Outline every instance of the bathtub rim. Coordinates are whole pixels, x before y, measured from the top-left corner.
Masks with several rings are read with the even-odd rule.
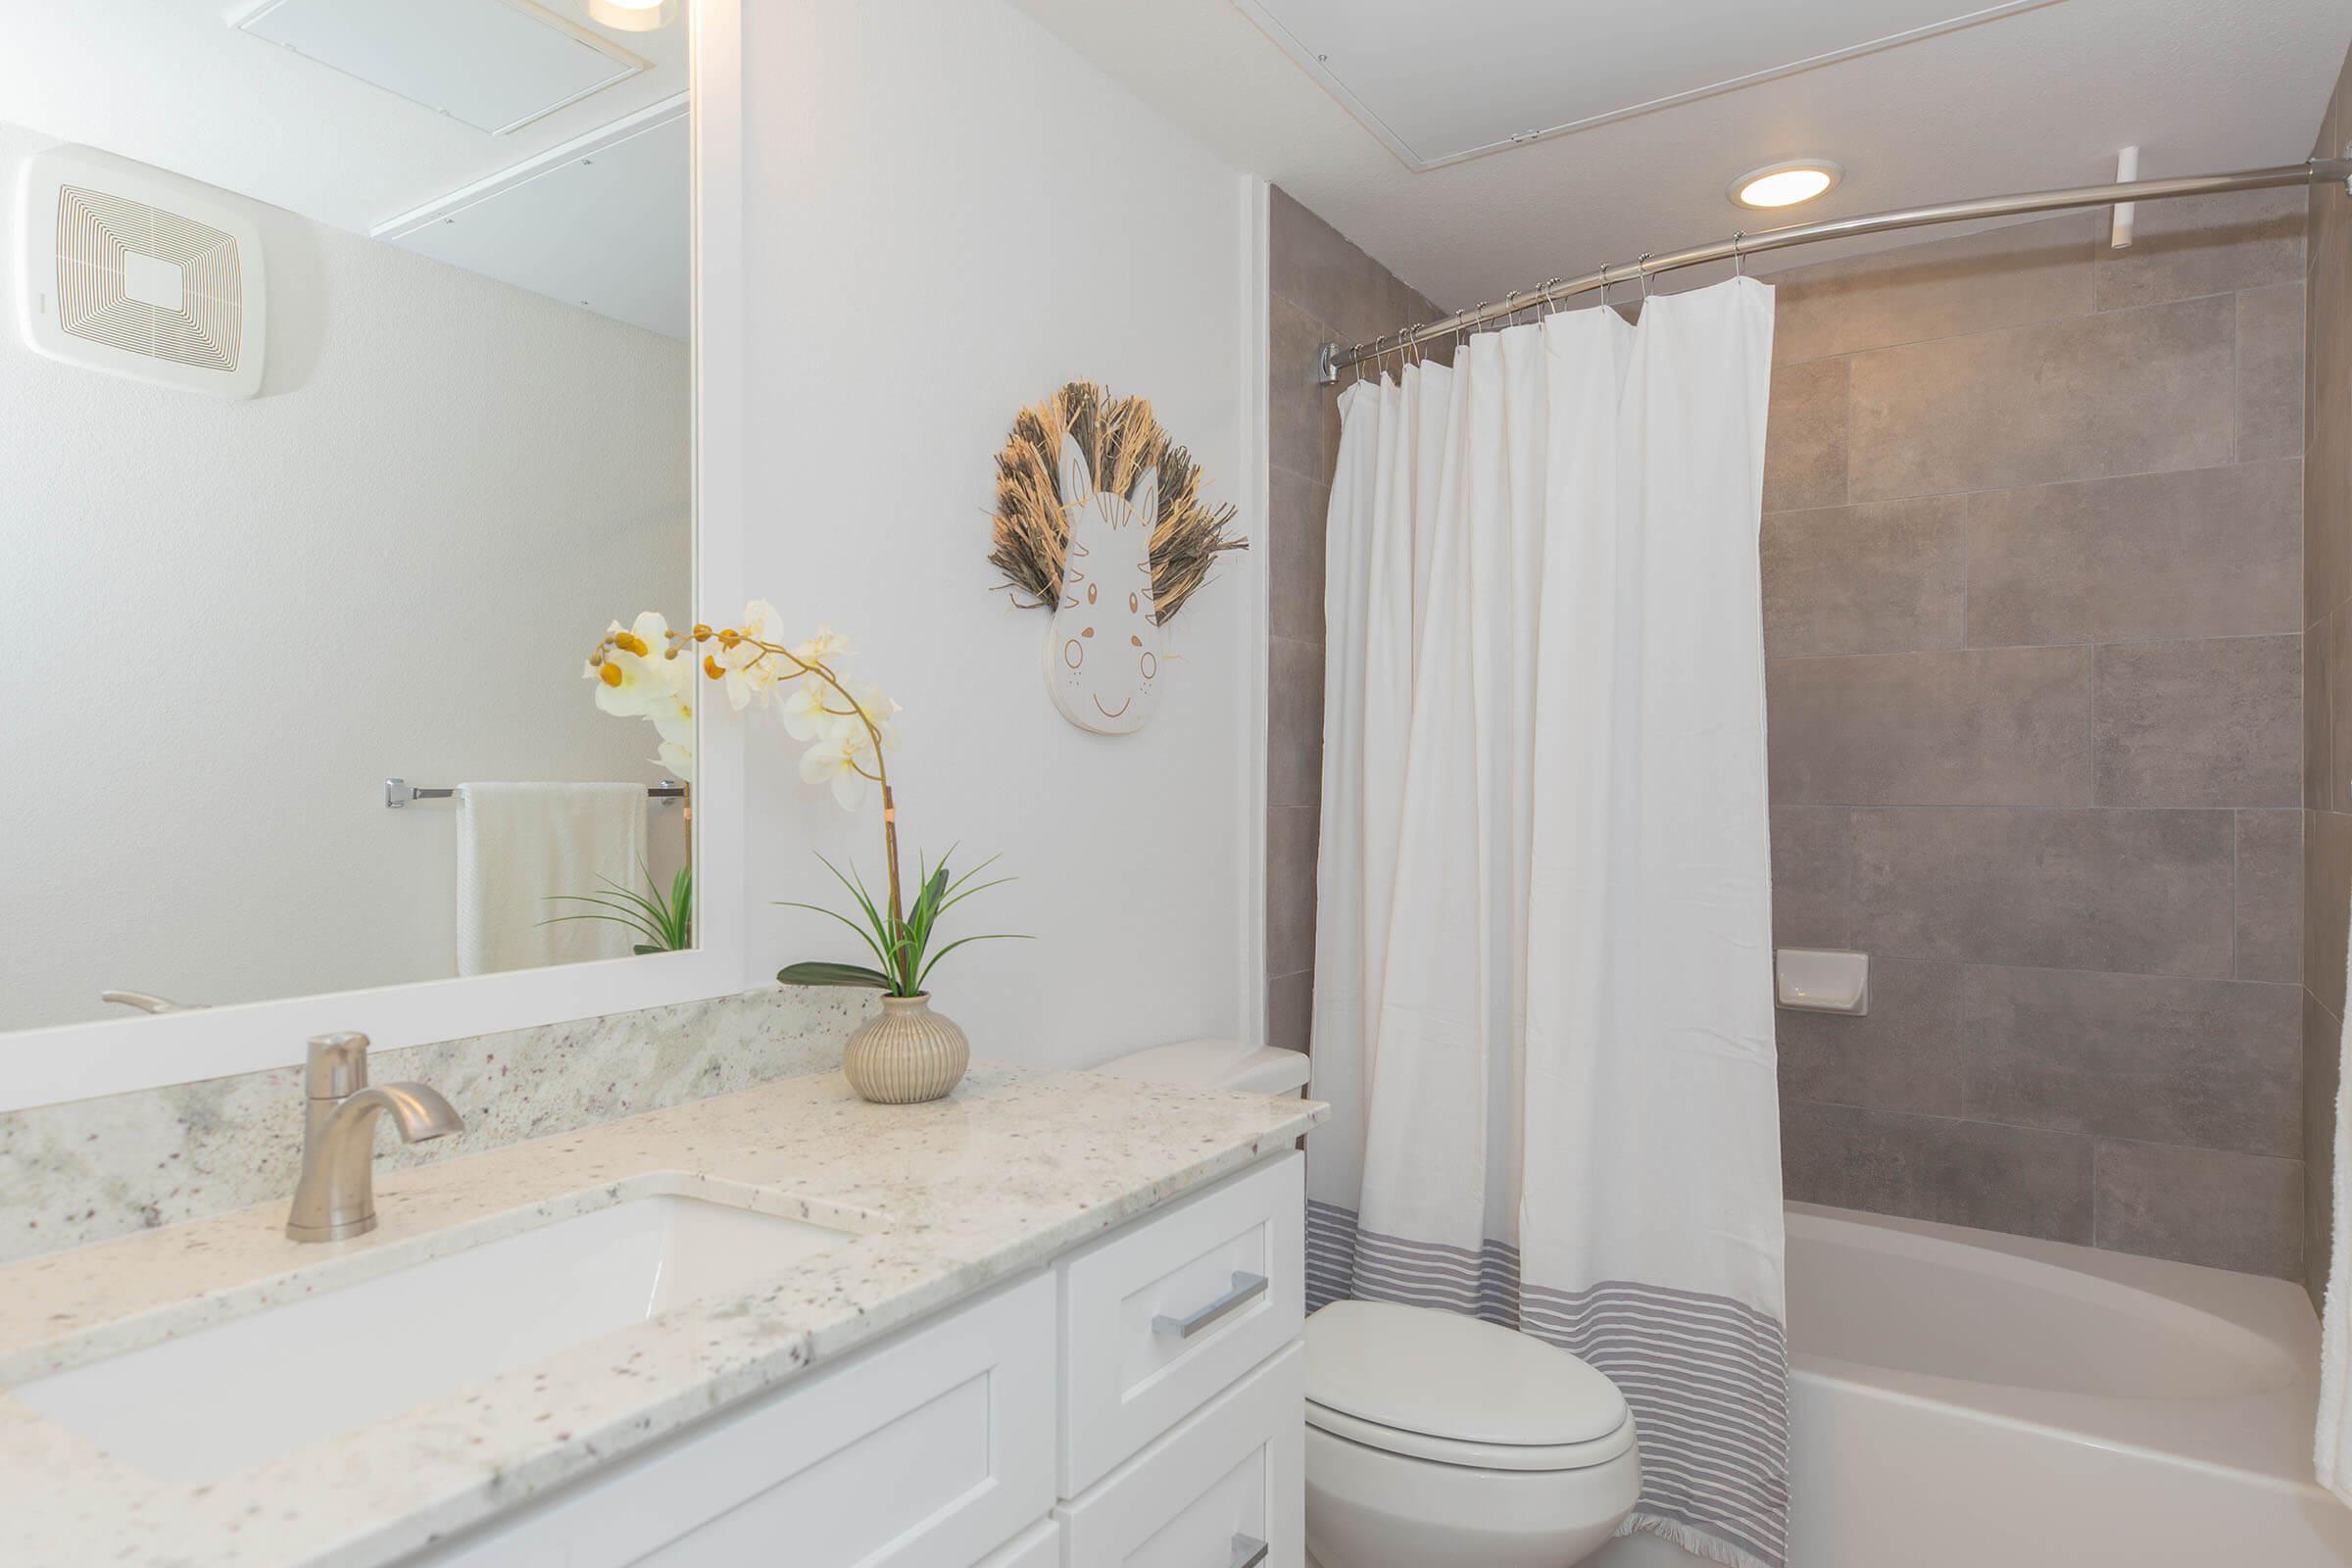
[[[2057,1391],[1966,1379],[1841,1358],[1821,1348],[1790,1347],[1790,1375],[1861,1395],[1947,1410],[1954,1418],[1980,1421],[2253,1480],[2300,1493],[2316,1492],[2311,1458],[2318,1377],[2318,1321],[2301,1285],[2288,1281],[1955,1225],[1791,1201],[1786,1206],[1792,1221],[1880,1232],[2011,1256],[2089,1276],[2204,1311],[2276,1347],[2296,1372],[2285,1386],[2261,1392],[2208,1396],[2140,1396]]]

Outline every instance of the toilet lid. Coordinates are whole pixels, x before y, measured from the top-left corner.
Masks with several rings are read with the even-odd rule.
[[[1457,1314],[1382,1302],[1344,1300],[1327,1304],[1308,1319],[1304,1329],[1306,1393],[1311,1404],[1362,1423],[1448,1443],[1495,1446],[1569,1447],[1611,1438],[1629,1423],[1627,1402],[1609,1379],[1569,1352],[1520,1333]]]

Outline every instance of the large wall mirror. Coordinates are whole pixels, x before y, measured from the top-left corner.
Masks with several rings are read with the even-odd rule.
[[[690,718],[601,711],[583,665],[612,615],[692,605],[695,497],[692,9],[682,0],[134,0],[34,8],[0,82],[0,199],[8,203],[5,335],[0,342],[0,545],[17,664],[0,731],[0,814],[9,824],[0,928],[0,1032],[582,963],[693,945],[682,885],[697,758]]]

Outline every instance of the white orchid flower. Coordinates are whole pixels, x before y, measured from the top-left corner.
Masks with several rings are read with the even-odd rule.
[[[609,628],[608,637],[629,637],[632,645],[617,645],[607,650],[602,666],[590,665],[585,673],[599,682],[596,698],[600,710],[617,716],[632,717],[692,712],[691,693],[695,667],[693,661],[673,648],[664,616],[650,611],[638,615],[631,627],[623,628],[616,620]]]
[[[850,654],[851,648],[848,638],[828,625],[821,627],[815,636],[792,648],[793,657],[805,663],[824,662],[829,666]]]
[[[850,718],[833,710],[831,689],[812,677],[802,680],[784,697],[781,707],[782,721],[788,735],[797,741],[813,742],[835,736]]]
[[[682,782],[693,783],[696,757],[694,724],[690,709],[684,715],[657,715],[654,720],[661,741],[655,760]]]
[[[780,635],[780,616],[772,605],[757,600],[747,603],[738,629],[746,640],[718,649],[711,657],[724,672],[723,683],[731,707],[740,712],[754,701],[765,698],[776,686],[791,678],[793,673],[786,662],[771,655],[752,641],[777,643]]]
[[[846,809],[856,810],[862,801],[868,774],[873,771],[873,749],[861,726],[824,739],[809,747],[802,758],[799,770],[803,780],[810,784],[829,783],[836,802]]]

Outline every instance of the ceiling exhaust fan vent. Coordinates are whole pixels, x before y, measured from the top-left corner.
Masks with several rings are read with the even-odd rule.
[[[242,218],[183,182],[61,151],[37,155],[27,164],[22,227],[27,252],[22,272],[23,314],[30,346],[48,357],[98,370],[235,398],[250,398],[259,391],[265,347],[264,277],[258,232]]]

